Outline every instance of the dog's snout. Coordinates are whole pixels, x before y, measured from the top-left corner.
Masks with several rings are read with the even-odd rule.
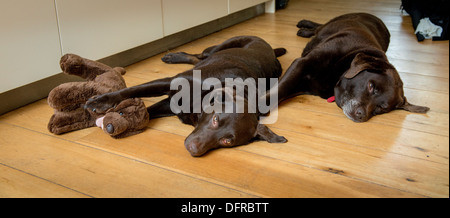
[[[362,107],[361,106],[357,108],[356,109],[354,113],[354,120],[357,122],[363,122],[367,121],[367,115],[366,110]]]
[[[370,117],[368,113],[367,112],[366,106],[360,103],[360,101],[354,99],[344,102],[342,107],[345,115],[349,118],[355,122],[363,122],[367,121]]]
[[[357,108],[355,112],[355,116],[357,119],[361,119],[365,117],[365,112],[363,108],[362,107],[358,107],[360,108]]]
[[[197,140],[191,140],[187,142],[185,142],[185,146],[186,148],[192,156],[197,157],[195,156],[200,156],[199,153],[199,144]]]
[[[198,152],[198,145],[197,144],[193,142],[194,143],[191,143],[187,146],[189,146],[189,150],[192,151],[190,152],[194,154]]]

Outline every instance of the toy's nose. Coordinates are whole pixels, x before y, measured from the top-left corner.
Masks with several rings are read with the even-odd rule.
[[[113,134],[114,132],[114,127],[111,123],[106,126],[106,130],[109,134]]]

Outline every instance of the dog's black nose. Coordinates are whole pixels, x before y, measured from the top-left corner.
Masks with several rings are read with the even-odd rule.
[[[365,119],[366,115],[365,110],[362,108],[360,107],[356,109],[355,113],[355,117],[357,120],[361,120],[360,121]]]
[[[194,142],[192,142],[188,144],[187,147],[188,151],[194,156],[198,153],[198,145]]]
[[[187,150],[188,150],[191,155],[191,156],[196,157],[200,156],[205,152],[200,152],[200,144],[198,140],[199,139],[190,139],[188,136],[188,138],[185,142],[185,146]]]
[[[114,127],[111,123],[106,126],[106,131],[110,134],[114,133]]]

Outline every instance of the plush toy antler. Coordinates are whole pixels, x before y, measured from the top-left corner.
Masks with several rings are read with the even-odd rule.
[[[49,94],[48,103],[55,111],[49,122],[48,127],[49,131],[55,134],[61,134],[72,131],[86,128],[96,126],[96,124],[113,137],[119,138],[139,133],[144,131],[149,121],[149,116],[146,107],[142,100],[137,98],[124,100],[120,104],[103,114],[98,113],[84,109],[84,105],[89,98],[98,95],[126,88],[125,82],[122,76],[126,73],[125,69],[120,67],[112,68],[104,64],[94,61],[72,54],[65,54],[60,61],[60,66],[64,73],[80,76],[87,80],[84,82],[73,82],[62,84],[52,90]]]

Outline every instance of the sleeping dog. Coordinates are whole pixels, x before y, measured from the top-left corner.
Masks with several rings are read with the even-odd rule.
[[[402,82],[396,69],[389,62],[385,54],[388,48],[390,35],[389,31],[381,20],[373,15],[361,13],[343,15],[333,19],[327,23],[322,25],[308,20],[302,20],[297,25],[300,29],[297,35],[304,37],[314,37],[306,46],[301,57],[295,60],[280,80],[278,97],[279,101],[298,95],[305,94],[317,95],[326,99],[334,96],[337,105],[341,108],[347,117],[356,122],[365,122],[375,115],[386,113],[396,109],[402,109],[413,112],[425,113],[430,109],[427,107],[417,106],[409,103],[404,95]]]
[[[225,41],[221,44],[207,48],[200,54],[189,54],[182,52],[168,54],[161,59],[165,62],[172,64],[183,63],[192,64],[194,67],[173,77],[159,79],[140,85],[101,95],[91,99],[86,103],[86,108],[100,112],[112,107],[124,99],[136,97],[152,97],[168,95],[168,98],[157,103],[148,108],[150,119],[176,115],[183,123],[193,125],[196,129],[185,139],[185,146],[192,156],[200,156],[212,149],[223,147],[230,147],[247,144],[256,138],[273,143],[283,143],[287,141],[284,137],[276,135],[266,126],[260,123],[259,119],[262,114],[259,110],[249,111],[251,102],[255,105],[255,99],[250,99],[249,95],[236,95],[237,91],[223,86],[228,79],[257,80],[262,79],[277,78],[281,75],[282,69],[277,57],[286,53],[285,49],[272,49],[270,45],[260,38],[252,36],[238,36]],[[230,103],[234,107],[240,99],[243,104],[243,109],[240,113],[237,107],[229,111],[211,110],[212,106],[217,107],[216,102],[221,107]],[[211,105],[208,96],[218,92],[220,102],[224,97],[225,104],[219,104],[214,100]],[[196,84],[203,87],[197,97],[207,101],[195,102]],[[180,102],[186,102],[188,106],[184,109],[178,107]],[[187,92],[182,90],[178,90],[178,86],[188,87]],[[200,103],[205,103],[203,108],[195,109]],[[215,80],[218,84],[213,85],[206,82]],[[181,94],[187,94],[187,98],[178,98]],[[201,75],[195,76],[197,71],[201,71]],[[270,87],[264,88],[263,94]],[[215,89],[209,89],[212,85]],[[189,96],[192,92],[194,96]]]

